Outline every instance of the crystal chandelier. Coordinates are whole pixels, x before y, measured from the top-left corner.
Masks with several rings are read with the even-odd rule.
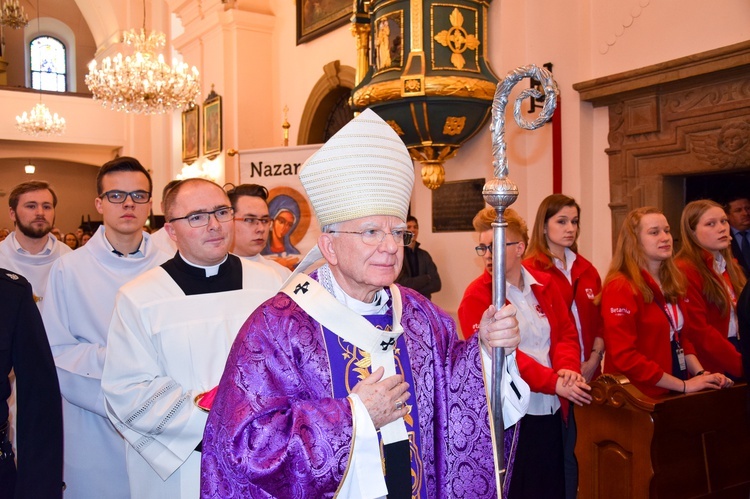
[[[48,108],[42,103],[40,98],[40,102],[33,108],[29,114],[24,111],[21,117],[17,116],[17,129],[24,133],[35,136],[42,134],[48,135],[51,134],[59,135],[63,133],[65,129],[65,119],[60,117],[56,112],[53,116]]]
[[[24,13],[23,7],[19,5],[18,0],[8,0],[2,4],[2,11],[0,15],[0,24],[15,29],[25,28],[29,24],[28,15]]]
[[[94,96],[94,100],[100,100],[103,106],[118,111],[146,114],[157,114],[184,108],[194,103],[200,92],[199,72],[194,66],[190,71],[187,64],[174,61],[172,67],[166,64],[162,54],[157,55],[156,49],[165,45],[165,33],[153,31],[147,35],[144,28],[139,33],[134,30],[130,30],[124,33],[124,42],[135,47],[135,54],[124,57],[119,53],[113,60],[108,57],[103,60],[101,68],[97,69],[96,60],[89,63],[89,74],[85,76],[85,81]]]

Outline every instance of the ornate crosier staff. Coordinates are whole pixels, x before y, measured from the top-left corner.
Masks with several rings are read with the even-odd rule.
[[[512,70],[497,87],[492,106],[492,117],[491,126],[494,177],[483,186],[483,196],[486,202],[496,210],[496,218],[493,224],[493,305],[499,310],[506,302],[505,256],[506,252],[506,231],[507,223],[504,218],[504,212],[507,207],[514,203],[518,196],[518,189],[514,182],[507,177],[508,171],[505,137],[505,111],[511,89],[520,81],[526,77],[532,77],[543,85],[545,99],[543,107],[538,118],[531,122],[525,121],[521,115],[521,103],[528,97],[538,98],[543,95],[535,88],[529,88],[522,91],[516,99],[514,105],[514,115],[516,123],[522,128],[529,130],[540,128],[551,118],[556,106],[558,91],[557,85],[548,70],[532,65]],[[502,412],[502,388],[501,381],[505,357],[504,348],[492,348],[492,372],[491,405],[498,463],[498,490],[501,496],[506,469],[504,459],[504,426]]]

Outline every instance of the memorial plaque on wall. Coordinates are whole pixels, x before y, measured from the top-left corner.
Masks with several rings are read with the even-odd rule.
[[[432,210],[433,232],[459,232],[474,231],[472,221],[477,212],[485,207],[485,202],[481,192],[485,182],[484,178],[447,182],[432,192]]]

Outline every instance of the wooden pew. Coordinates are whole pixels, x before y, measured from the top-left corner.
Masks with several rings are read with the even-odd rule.
[[[589,406],[574,408],[578,431],[576,453],[579,465],[579,499],[684,498],[703,497],[748,499],[750,495],[750,417],[748,413],[748,386],[744,383],[729,389],[653,399],[643,394],[622,375],[602,375],[591,384],[593,401]]]

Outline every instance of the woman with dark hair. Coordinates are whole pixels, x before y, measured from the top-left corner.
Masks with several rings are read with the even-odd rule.
[[[686,314],[691,323],[689,339],[707,372],[722,372],[739,379],[742,375],[742,361],[739,349],[737,314],[737,299],[746,284],[744,273],[732,256],[730,227],[726,213],[720,205],[710,200],[698,200],[689,203],[683,211],[681,219],[682,247],[676,258],[676,263],[687,279]]]
[[[688,393],[708,389],[725,388],[734,385],[730,379],[719,373],[697,375],[704,370],[689,339],[691,334],[682,334],[692,326],[684,317],[685,279],[675,264],[672,256],[673,240],[669,225],[663,213],[652,207],[643,207],[631,211],[626,217],[621,228],[610,268],[604,283],[601,298],[601,308],[604,325],[604,336],[607,352],[603,371],[624,374],[634,386],[650,397],[659,397],[669,392]]]
[[[600,374],[604,350],[601,315],[598,307],[594,302],[595,297],[601,292],[601,280],[597,271],[592,264],[578,253],[577,242],[580,232],[580,208],[574,199],[562,194],[553,194],[544,199],[538,208],[525,264],[550,276],[554,281],[571,311],[578,331],[581,348],[581,372],[588,382]]]
[[[580,372],[588,383],[601,373],[601,364],[604,354],[604,344],[600,311],[594,300],[601,291],[601,280],[598,272],[590,262],[578,254],[577,241],[580,234],[580,207],[573,198],[562,194],[554,194],[545,198],[538,208],[529,246],[528,256],[523,263],[529,267],[547,275],[556,285],[571,315],[578,334],[580,349]],[[578,477],[578,467],[575,455],[575,444],[577,436],[574,413],[571,409],[567,425],[563,429],[565,466],[566,498],[577,497]]]

